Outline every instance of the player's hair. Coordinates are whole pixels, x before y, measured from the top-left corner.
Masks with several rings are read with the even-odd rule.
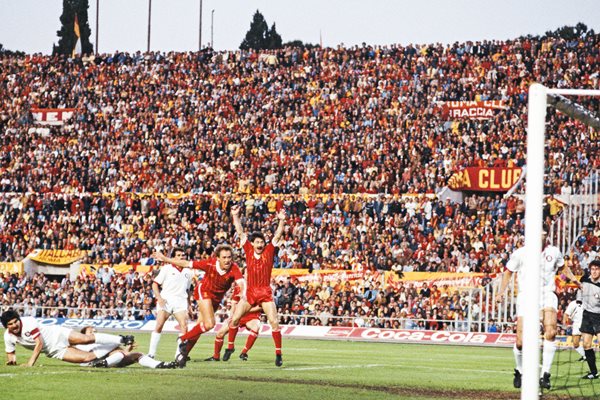
[[[89,329],[87,328],[91,328],[93,333],[93,328],[92,326],[86,326],[82,328],[81,327],[80,333],[85,334],[87,333],[85,332]]]
[[[6,311],[0,316],[0,318],[1,322],[4,328],[7,328],[9,322],[14,319],[20,320],[20,318],[19,314],[15,311],[11,309],[10,309]]]
[[[248,237],[249,242],[253,242],[255,239],[259,238],[266,242],[266,241],[265,237],[263,233],[258,231],[254,231],[256,232],[252,232]]]
[[[176,252],[181,252],[185,253],[185,249],[181,247],[174,247],[173,250],[172,254],[175,255]]]
[[[219,257],[222,251],[228,251],[232,253],[233,255],[233,248],[229,245],[225,244],[221,244],[216,247],[214,253],[215,251],[216,256]]]
[[[591,262],[590,261],[589,268],[593,267],[592,266],[600,268],[600,260],[597,259],[595,260]]]

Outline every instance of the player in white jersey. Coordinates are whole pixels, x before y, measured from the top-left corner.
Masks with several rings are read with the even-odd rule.
[[[562,268],[567,278],[575,282],[576,278],[564,261],[562,254],[558,248],[547,243],[543,235],[543,248],[540,262],[541,274],[540,302],[541,318],[544,330],[544,336],[542,358],[542,375],[540,379],[540,387],[550,390],[550,371],[556,348],[555,339],[557,331],[557,312],[558,300],[555,293],[555,279],[558,269]],[[527,292],[527,288],[519,282],[518,286],[517,309],[517,339],[513,351],[516,363],[513,384],[515,388],[521,388],[522,366],[522,341],[523,333],[522,328],[523,302]],[[521,272],[530,264],[526,258],[525,248],[521,247],[514,251],[506,264],[506,268],[498,294],[498,300],[501,301],[513,274],[517,272],[518,280],[521,276]]]
[[[96,355],[92,352],[82,351],[74,346],[95,343],[116,345],[133,343],[133,336],[121,336],[97,333],[91,334],[84,334],[64,327],[51,325],[39,325],[35,318],[29,317],[21,318],[15,310],[7,310],[0,318],[2,324],[6,329],[4,334],[5,350],[7,354],[7,365],[16,365],[16,345],[19,344],[33,352],[26,366],[33,366],[42,352],[49,357],[73,363],[81,363],[90,362],[96,359]]]
[[[573,346],[574,348],[581,357],[578,361],[585,361],[586,359],[583,347],[580,341],[581,337],[580,329],[583,316],[583,309],[581,297],[581,291],[578,290],[576,300],[570,302],[565,311],[563,318],[563,325],[569,325],[570,323],[572,329],[571,334]]]
[[[159,273],[152,284],[152,288],[157,300],[157,316],[155,328],[151,335],[149,351],[147,356],[154,357],[159,343],[163,327],[170,315],[174,316],[178,323],[181,331],[180,335],[187,333],[188,299],[188,290],[192,281],[193,273],[191,269],[178,267],[170,264],[165,264],[161,268]],[[180,248],[174,248],[174,258],[180,260],[185,260],[186,256],[184,250]],[[176,347],[176,358],[179,352],[179,346]]]
[[[137,363],[144,367],[156,369],[170,369],[177,368],[176,362],[169,362],[169,363],[158,361],[139,352],[131,352],[135,346],[134,342],[124,348],[119,345],[111,344],[95,344],[78,345],[75,347],[80,350],[88,352],[92,352],[96,355],[96,360],[89,363],[82,363],[81,366],[102,367],[107,368],[114,367],[121,368],[132,364]],[[97,332],[92,326],[88,326],[81,329],[81,334],[92,334]]]

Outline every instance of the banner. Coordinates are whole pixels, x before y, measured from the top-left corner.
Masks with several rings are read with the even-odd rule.
[[[504,192],[508,191],[513,185],[517,183],[522,172],[522,168],[494,167],[468,167],[463,170],[454,174],[448,181],[448,187],[453,190],[483,191]]]
[[[139,272],[140,276],[152,271],[154,267],[159,267],[161,266],[143,265],[119,264],[80,264],[79,271],[78,275],[82,277],[89,276],[95,276],[98,269],[107,266],[113,269],[117,274],[121,274],[128,273],[129,269],[133,268],[135,272]]]
[[[306,282],[310,284],[321,284],[327,282],[336,282],[339,280],[345,283],[347,281],[362,280],[364,277],[364,271],[344,270],[315,270],[310,274],[308,269],[273,269],[272,276],[276,278],[285,278],[290,277],[295,279],[300,282]]]
[[[423,283],[427,283],[428,287],[436,285],[440,288],[445,285],[448,285],[449,289],[454,290],[458,288],[470,288],[483,286],[481,282],[485,274],[481,273],[461,273],[425,272],[405,272],[400,280],[395,272],[387,271],[385,274],[385,279],[386,285],[391,285],[394,287],[398,287],[401,282],[415,282],[418,286],[422,286]],[[494,278],[497,274],[490,274],[490,278]]]
[[[488,119],[493,117],[495,110],[507,109],[503,102],[504,101],[454,101],[442,102],[442,117],[450,119],[464,118],[473,119]]]
[[[65,121],[69,120],[73,115],[76,109],[72,108],[50,109],[44,109],[32,108],[31,112],[35,123],[43,125],[63,125]]]
[[[361,328],[345,326],[336,326],[280,325],[281,332],[285,337],[353,341],[436,344],[455,345],[470,345],[494,347],[513,347],[516,340],[516,335],[511,333],[463,332],[372,328]],[[37,322],[43,326],[56,325],[78,330],[87,326],[92,326],[98,329],[153,332],[157,321],[128,320],[85,319],[70,318],[36,318]],[[163,328],[164,333],[180,333],[177,321],[167,320]],[[556,343],[558,348],[572,348],[571,338],[564,336],[556,336]],[[270,324],[261,324],[260,335],[267,337],[271,332]],[[218,323],[208,333],[216,333],[224,324]],[[250,332],[246,329],[240,328],[239,334],[246,335]],[[188,321],[189,326],[193,325],[196,321]],[[599,343],[595,337],[594,344]]]
[[[0,273],[11,274],[22,274],[24,271],[24,267],[22,262],[0,262]]]
[[[41,263],[56,265],[62,265],[67,266],[72,263],[86,256],[87,252],[83,250],[45,250],[37,249],[26,257],[34,261]]]

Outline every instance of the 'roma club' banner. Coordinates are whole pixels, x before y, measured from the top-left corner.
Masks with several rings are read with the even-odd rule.
[[[32,260],[41,263],[56,265],[68,265],[86,256],[87,252],[83,250],[45,250],[37,249],[27,256]]]
[[[506,107],[502,101],[451,101],[447,102],[442,102],[442,113],[443,117],[450,119],[462,118],[475,119],[488,119],[494,117],[494,111],[497,110],[505,109]]]
[[[63,125],[65,121],[69,120],[73,115],[76,109],[72,108],[46,109],[32,108],[31,111],[35,123],[43,125]]]
[[[483,167],[468,167],[463,170],[453,175],[448,182],[448,187],[453,190],[478,191],[487,191],[504,192],[508,191],[511,187],[517,183],[522,172],[522,168],[513,168],[495,167],[491,168]]]

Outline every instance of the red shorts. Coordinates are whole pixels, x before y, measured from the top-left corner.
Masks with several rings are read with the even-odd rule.
[[[248,303],[252,306],[256,306],[266,302],[273,302],[273,295],[272,290],[270,286],[265,286],[261,287],[252,287],[247,289],[247,299]]]
[[[253,320],[260,320],[261,312],[262,311],[254,311],[256,312],[251,312],[246,314],[240,319],[239,326],[241,327],[245,327],[247,323]]]
[[[194,293],[194,297],[197,301],[202,300],[211,300],[214,311],[215,310],[219,307],[220,304],[222,299],[220,299],[216,297],[209,292],[203,291],[202,292],[201,285],[202,284],[198,284],[195,288]]]

